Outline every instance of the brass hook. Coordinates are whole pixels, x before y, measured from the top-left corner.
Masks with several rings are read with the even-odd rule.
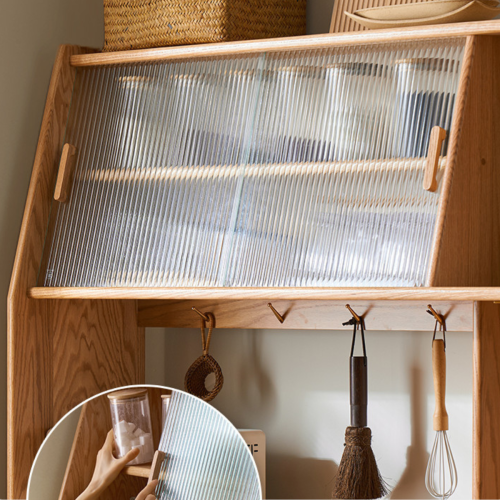
[[[440,326],[440,332],[442,329],[443,337],[444,349],[446,352],[446,323],[444,317],[440,314],[437,313],[430,304],[426,307],[428,307],[427,314],[428,312],[431,316],[432,314],[436,320],[436,322],[434,330],[433,341],[434,341],[436,337],[437,325],[439,322]]]
[[[345,304],[347,305],[345,306],[349,311],[357,322],[357,323],[361,324],[362,322],[362,321],[361,317],[356,314],[350,306],[349,304]]]
[[[427,306],[428,308],[427,312],[432,315],[433,315],[437,322],[438,321],[440,323],[441,327],[445,328],[446,327],[444,317],[436,312],[432,306],[433,305],[428,304]]]
[[[279,322],[283,324],[285,319],[273,306],[272,303],[267,303],[268,306],[272,311],[276,317],[279,321]]]
[[[193,305],[192,310],[195,312],[205,321],[208,322],[210,319],[207,315],[201,312],[195,307]]]

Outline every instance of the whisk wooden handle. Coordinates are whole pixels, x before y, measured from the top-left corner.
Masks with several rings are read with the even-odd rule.
[[[448,430],[448,416],[445,405],[446,379],[446,360],[445,349],[443,340],[433,340],[432,347],[433,378],[434,382],[435,402],[435,410],[433,418],[433,427],[435,431],[441,431]]]

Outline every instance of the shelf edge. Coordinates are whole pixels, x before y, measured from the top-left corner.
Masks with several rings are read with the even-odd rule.
[[[204,300],[208,299],[255,300],[414,300],[477,301],[500,301],[500,287],[440,288],[416,288],[411,287],[393,288],[179,288],[99,287],[85,288],[33,287],[28,290],[28,297],[34,299],[80,299],[139,300]]]

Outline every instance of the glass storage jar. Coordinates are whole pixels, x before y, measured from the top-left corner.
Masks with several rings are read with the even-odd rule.
[[[327,113],[330,123],[328,130],[332,143],[332,156],[327,160],[342,161],[356,161],[381,158],[385,158],[386,128],[385,123],[388,103],[387,78],[388,73],[387,66],[380,61],[376,62],[351,61],[330,64],[325,67],[325,89],[330,98],[324,100],[330,107]]]
[[[125,389],[108,394],[110,405],[111,415],[118,458],[122,457],[132,449],[137,447],[140,451],[139,455],[133,460],[129,462],[129,465],[135,465],[147,463],[152,461],[154,453],[154,449],[149,401],[147,389],[137,388],[139,389]]]
[[[456,78],[449,78],[459,71],[459,61],[452,58],[416,58],[400,59],[395,61],[396,107],[393,121],[394,131],[394,143],[393,156],[403,158],[419,158],[427,156],[431,131],[434,126],[439,126],[449,131],[451,127],[451,122],[455,100],[454,82]],[[446,151],[446,140],[443,150]]]

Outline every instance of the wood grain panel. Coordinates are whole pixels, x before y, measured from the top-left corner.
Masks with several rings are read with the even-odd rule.
[[[74,500],[86,487],[91,479],[95,464],[96,457],[105,440],[107,433],[112,427],[109,403],[106,393],[86,402],[83,406],[66,470],[60,494],[59,500]],[[148,475],[142,477],[137,474],[130,475],[125,470],[107,491],[99,499],[106,500],[126,499],[135,497],[140,490],[145,487],[149,473],[150,466],[140,466],[141,469],[147,469]],[[149,397],[155,449],[157,449],[161,433],[161,395],[170,393],[170,390],[154,387],[148,387],[148,397]]]
[[[194,305],[200,311],[213,313],[216,319],[216,328],[257,329],[322,329],[327,330],[342,329],[342,322],[350,320],[350,314],[345,307],[345,302],[333,301],[273,301],[273,305],[285,318],[284,324],[280,323],[269,308],[266,301],[238,300],[206,300],[202,301],[140,301],[138,319],[140,326],[155,327],[198,328],[200,324],[200,317],[191,309]],[[426,311],[428,302],[410,301],[371,302],[367,301],[351,301],[350,305],[358,314],[363,315],[367,326],[370,330],[427,331],[433,328],[435,320]],[[432,302],[433,308],[445,315],[448,331],[472,331],[472,302]]]
[[[438,249],[435,278],[431,281],[431,285],[438,287],[444,286],[485,287],[500,285],[500,260],[499,256],[500,234],[500,143],[498,139],[500,132],[500,43],[500,37],[478,37],[471,69],[469,86],[464,113],[463,125],[460,139],[457,143],[456,162],[450,181],[451,188],[445,214],[441,243]],[[452,165],[453,161],[450,156],[448,164]]]
[[[375,287],[365,288],[192,288],[136,288],[132,287],[120,288],[76,288],[34,287],[27,292],[31,298],[42,299],[100,299],[169,300],[269,300],[391,300],[470,301],[478,300],[491,301],[500,300],[500,287],[472,287],[468,288],[452,287],[420,287],[380,288]]]
[[[473,376],[473,403],[474,407],[473,426],[473,498],[480,499],[500,499],[500,330],[500,305],[486,302],[480,302],[475,304],[474,320],[475,324],[474,333]]]
[[[52,307],[53,315],[53,417],[56,422],[75,406],[89,397],[116,386],[143,383],[145,375],[144,364],[145,342],[143,329],[137,329],[137,315],[135,301],[105,301],[75,300],[73,301],[53,301]]]
[[[36,284],[52,200],[75,73],[69,62],[71,55],[89,51],[71,46],[62,46],[58,53],[51,80],[19,239],[8,298],[8,390],[7,477],[9,498],[24,498],[30,469],[35,455],[47,432],[64,413],[78,403],[104,389],[127,383],[144,382],[144,332],[136,325],[136,305],[135,301],[119,302],[114,304],[97,301],[71,301],[63,304],[56,301],[38,302],[27,297],[27,290]]]
[[[36,283],[38,267],[40,262],[56,175],[75,74],[75,70],[69,64],[71,55],[86,51],[72,46],[60,47],[55,63],[51,79],[21,228],[8,297],[7,313],[8,317],[8,358],[7,445],[8,461],[7,466],[8,498],[21,498],[25,496],[29,471],[36,452],[44,438],[46,429],[53,425],[51,385],[52,379],[52,339],[49,314],[52,303],[40,304],[27,298],[25,291]]]
[[[151,61],[199,58],[232,55],[293,50],[317,49],[329,47],[380,43],[453,37],[463,37],[477,35],[500,34],[500,20],[426,26],[394,29],[374,30],[329,34],[314,35],[286,38],[221,43],[125,51],[110,53],[100,53],[89,55],[75,55],[71,60],[71,64],[75,66],[94,66],[112,64],[122,64]]]
[[[448,155],[447,168],[443,177],[443,182],[436,220],[432,246],[429,261],[428,273],[426,284],[435,285],[436,279],[438,262],[441,249],[445,222],[447,218],[449,205],[451,197],[453,179],[455,172],[460,166],[457,166],[459,145],[462,138],[462,131],[466,120],[465,116],[469,93],[471,76],[476,47],[477,37],[469,37],[466,42],[454,109],[448,151]]]

